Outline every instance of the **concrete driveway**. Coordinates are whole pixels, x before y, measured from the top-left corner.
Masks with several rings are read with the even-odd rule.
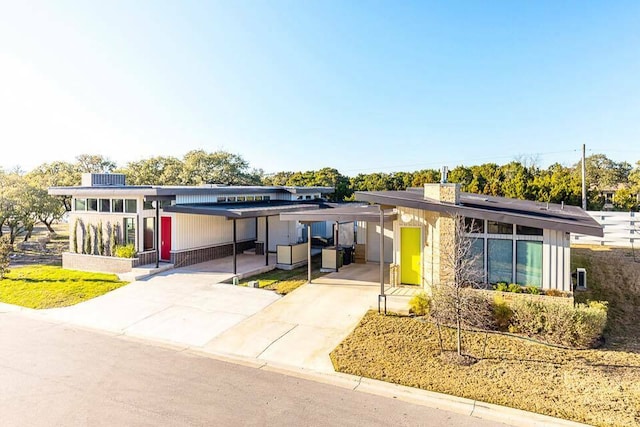
[[[199,272],[193,269],[175,269],[141,281],[134,282],[99,297],[74,306],[38,311],[42,315],[56,320],[128,335],[170,342],[190,346],[201,347],[218,335],[280,299],[277,294],[257,289],[241,287],[219,283],[233,276],[227,273]]]
[[[375,282],[377,275],[377,266],[352,264],[337,273],[327,275],[311,284],[304,285],[293,292],[239,323],[218,336],[204,346],[205,351],[232,354],[305,368],[323,372],[334,372],[329,354],[355,327],[367,310],[377,304],[377,296],[379,289]]]

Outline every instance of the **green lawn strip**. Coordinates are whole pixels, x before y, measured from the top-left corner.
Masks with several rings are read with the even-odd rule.
[[[61,267],[40,265],[36,266],[19,267],[11,268],[11,272],[4,279],[0,280],[0,301],[31,308],[40,309],[69,306],[91,299],[123,286],[126,282],[120,281],[115,274],[93,273],[62,269]]]
[[[258,281],[259,287],[264,289],[273,290],[279,294],[284,295],[291,292],[307,282],[308,276],[308,270],[306,265],[292,270],[285,270],[275,269],[268,272],[248,277],[240,281],[240,286],[247,286],[249,281]],[[319,255],[312,257],[312,279],[319,277],[325,274],[319,271],[321,259]]]
[[[617,425],[621,426],[640,425],[640,353],[605,350],[564,350],[504,335],[464,332],[465,352],[481,360],[470,366],[459,366],[441,360],[437,329],[433,324],[408,317],[384,316],[372,311],[367,313],[358,326],[330,355],[337,371],[511,407],[596,425]],[[444,329],[448,349],[454,349],[454,330]]]

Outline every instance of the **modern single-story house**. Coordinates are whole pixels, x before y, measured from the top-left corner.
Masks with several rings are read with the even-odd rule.
[[[333,244],[354,245],[362,261],[380,263],[381,296],[385,287],[382,279],[386,263],[391,265],[391,285],[412,285],[426,289],[445,280],[448,274],[444,248],[450,246],[457,216],[471,225],[463,236],[472,241],[477,267],[485,283],[503,282],[566,291],[573,291],[570,267],[570,233],[603,236],[602,226],[579,207],[463,193],[458,184],[448,183],[431,184],[402,191],[355,192],[356,204],[345,205],[325,203],[322,197],[333,192],[331,187],[231,186],[127,186],[121,174],[85,174],[80,187],[53,187],[49,194],[72,196],[70,247],[83,248],[86,229],[102,227],[104,236],[117,236],[121,244],[132,244],[138,253],[139,264],[167,261],[178,267],[233,255],[235,272],[235,254],[255,248],[256,254],[264,255],[267,265],[269,251],[288,265],[305,264],[311,254],[312,236],[334,240]],[[70,254],[62,259],[66,267],[74,268],[87,260],[77,260]],[[339,268],[338,249],[327,257]]]
[[[95,244],[98,227],[103,241],[111,239],[122,245],[131,244],[137,252],[138,265],[164,261],[179,267],[228,256],[255,248],[257,254],[265,254],[265,263],[269,263],[268,252],[276,252],[278,245],[294,245],[307,240],[306,229],[294,221],[281,221],[279,213],[319,209],[325,196],[334,192],[332,187],[248,186],[207,185],[197,186],[127,186],[123,174],[83,174],[81,186],[49,188],[49,194],[72,197],[72,209],[69,215],[71,252],[83,253],[86,233],[91,230],[93,235],[92,254],[109,255],[109,244],[100,252]],[[88,260],[72,254],[63,257],[64,267],[75,268]],[[332,230],[320,223],[314,231],[322,237],[331,237]]]
[[[485,283],[503,282],[572,292],[570,264],[570,233],[603,236],[602,227],[579,207],[480,195],[461,192],[459,183],[426,184],[423,188],[412,188],[405,191],[375,191],[354,193],[356,200],[371,203],[365,211],[352,208],[330,210],[287,212],[280,214],[281,219],[310,224],[316,221],[338,220],[357,221],[356,245],[364,245],[367,260],[391,264],[393,269],[391,281],[398,284],[415,285],[426,289],[445,280],[448,274],[443,247],[450,246],[455,228],[455,217],[461,218],[469,225],[464,234],[471,242],[482,278]],[[381,295],[385,294],[381,273]],[[380,239],[382,229],[384,238]]]

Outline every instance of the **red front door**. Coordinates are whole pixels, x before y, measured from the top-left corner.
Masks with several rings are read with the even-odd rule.
[[[170,260],[171,242],[171,217],[161,217],[161,252],[160,256],[162,260]]]

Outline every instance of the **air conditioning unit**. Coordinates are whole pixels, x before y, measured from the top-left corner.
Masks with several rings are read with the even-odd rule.
[[[584,268],[577,268],[576,271],[576,290],[586,290],[587,288],[587,276],[586,269]]]

